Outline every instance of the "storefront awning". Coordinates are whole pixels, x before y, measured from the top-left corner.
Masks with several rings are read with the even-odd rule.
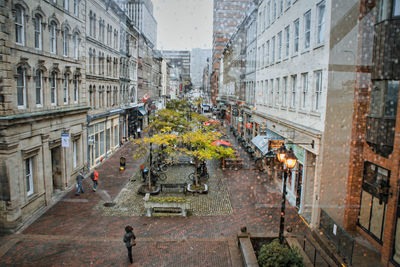
[[[267,129],[266,134],[255,136],[251,141],[261,152],[263,155],[267,154],[269,146],[269,141],[276,140],[283,140],[283,137],[282,137],[275,133]]]
[[[147,115],[147,114],[146,110],[142,107],[141,106],[138,110],[141,115],[143,116]]]

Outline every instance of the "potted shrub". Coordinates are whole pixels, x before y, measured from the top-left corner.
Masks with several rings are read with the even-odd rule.
[[[261,267],[284,267],[288,266],[293,267],[304,267],[303,259],[299,252],[297,248],[289,248],[288,246],[280,244],[278,239],[274,239],[271,243],[263,245],[260,250],[258,254],[258,262]]]

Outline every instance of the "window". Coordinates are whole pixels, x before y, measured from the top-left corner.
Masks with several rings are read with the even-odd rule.
[[[273,6],[272,17],[272,21],[273,23],[276,19],[277,15],[277,0],[273,0]]]
[[[291,0],[286,0],[286,8],[289,8],[291,4]]]
[[[283,7],[284,3],[282,2],[285,0],[279,0],[279,10],[278,14],[279,16],[283,14]]]
[[[74,140],[73,143],[72,147],[73,149],[73,168],[76,169],[77,167],[77,140]]]
[[[292,77],[292,91],[291,102],[291,106],[293,109],[296,105],[296,98],[297,82],[297,77],[298,76],[294,75]]]
[[[92,36],[93,36],[93,14],[91,10],[90,9],[89,16],[89,35]]]
[[[74,7],[73,5],[74,11],[74,16],[79,17],[79,0],[73,0],[74,2]]]
[[[20,67],[17,70],[17,104],[18,108],[25,108],[26,106],[26,74],[25,69],[24,69]]]
[[[74,103],[78,103],[79,101],[79,84],[78,75],[74,75],[73,83],[74,85]]]
[[[380,194],[379,188],[385,187],[389,187],[390,175],[390,170],[381,167],[370,162],[364,162],[364,169],[360,208],[358,223],[364,231],[375,237],[377,240],[382,241],[386,214],[386,207],[388,200],[388,194]]]
[[[63,54],[66,58],[68,56],[69,52],[69,31],[66,27],[64,30],[63,37]]]
[[[298,18],[295,22],[294,20],[294,35],[293,39],[294,37],[293,44],[293,52],[295,56],[298,53],[299,49],[299,20]]]
[[[373,87],[371,92],[370,109],[370,116],[377,118],[387,118],[394,119],[396,118],[398,101],[399,81],[384,81],[378,80],[373,82]]]
[[[306,74],[308,73],[302,74],[302,105],[303,110],[307,105],[306,100],[307,102],[308,85],[308,74]]]
[[[315,111],[318,111],[320,109],[322,93],[322,71],[317,71],[314,73],[315,77],[315,103],[314,107]]]
[[[42,106],[43,100],[43,77],[42,72],[39,68],[37,71],[36,69],[36,76],[35,80],[36,86],[36,105],[38,106]]]
[[[50,96],[51,100],[51,105],[57,105],[57,82],[56,80],[57,76],[55,72],[52,72],[51,75],[51,82],[50,80],[51,88]]]
[[[260,61],[261,51],[260,53],[261,49],[262,48],[258,47],[258,61],[257,59],[258,70],[261,66]]]
[[[272,40],[271,47],[272,45],[271,50],[271,62],[272,64],[275,63],[275,53],[276,55],[275,50],[275,37],[273,37]]]
[[[265,65],[265,44],[262,45],[262,50],[261,63],[261,67],[264,67]]]
[[[278,33],[278,51],[277,60],[281,60],[282,52],[282,31]]]
[[[286,59],[289,55],[289,51],[290,47],[289,48],[290,40],[290,28],[288,25],[285,29],[285,39],[286,37],[285,42],[285,57]]]
[[[267,8],[268,16],[267,25],[269,26],[271,23],[271,1],[268,1]]]
[[[310,34],[311,26],[311,11],[309,11],[304,14],[304,48],[306,49],[310,47],[310,42],[311,32]]]
[[[25,37],[24,18],[24,10],[21,6],[17,5],[16,7],[15,20],[15,27],[16,43],[22,45],[26,44],[25,43]]]
[[[272,78],[270,81],[270,90],[269,105],[271,105],[271,107],[274,103],[274,81]]]
[[[29,159],[25,159],[25,170],[26,188],[27,196],[31,196],[34,192],[33,175],[33,169],[32,158],[27,158]]]
[[[280,102],[280,80],[278,77],[276,80],[276,94],[275,99],[276,99],[275,103],[276,107]]]
[[[53,20],[50,25],[50,52],[54,54],[56,54],[57,47],[56,44],[56,24]]]
[[[323,1],[317,5],[318,18],[317,23],[318,23],[317,28],[317,44],[321,44],[324,42],[325,24],[325,5],[326,7],[325,1]]]
[[[377,3],[377,14],[376,19],[377,23],[391,18],[398,17],[400,16],[400,0],[378,0]]]
[[[283,90],[284,88],[282,99],[282,106],[285,107],[287,106],[287,99],[288,83],[288,77],[284,77],[283,80]]]
[[[64,79],[63,96],[63,102],[64,104],[68,104],[68,96],[69,98],[68,89],[69,89],[68,86],[69,81],[68,80],[69,76],[66,74],[64,75]]]
[[[36,14],[34,20],[34,40],[35,48],[41,50],[42,48],[42,17],[38,14]]]
[[[78,60],[79,56],[79,37],[77,33],[75,33],[73,37],[74,49],[74,59],[77,60]]]
[[[67,11],[69,11],[69,0],[64,0],[64,9]]]
[[[266,64],[269,65],[270,63],[270,41],[267,41],[266,56]]]

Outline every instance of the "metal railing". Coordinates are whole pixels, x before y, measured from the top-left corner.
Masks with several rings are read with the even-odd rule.
[[[354,246],[354,240],[342,227],[338,226],[330,216],[323,210],[321,210],[320,223],[320,228],[328,239],[334,244],[336,248],[338,253],[343,256],[348,260],[350,265],[352,265],[352,261]]]
[[[303,250],[311,261],[312,261],[313,266],[324,267],[334,267],[328,263],[328,262],[321,254],[311,241],[309,240],[308,239],[306,235],[304,235],[303,246]]]

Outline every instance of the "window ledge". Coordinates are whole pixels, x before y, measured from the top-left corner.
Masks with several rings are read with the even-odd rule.
[[[301,55],[305,54],[310,52],[310,48],[306,48],[308,49],[304,49],[301,53]]]
[[[298,111],[299,113],[304,115],[308,115],[309,113],[307,110],[303,109],[299,109]]]
[[[295,54],[290,57],[294,58],[298,56],[298,52],[295,53]]]
[[[296,108],[292,107],[289,107],[289,111],[294,112],[296,112]]]
[[[311,111],[309,114],[312,116],[317,117],[321,117],[321,113],[318,111]]]
[[[315,50],[316,50],[320,48],[324,47],[324,43],[319,43],[321,44],[316,44],[316,46],[312,49]]]

